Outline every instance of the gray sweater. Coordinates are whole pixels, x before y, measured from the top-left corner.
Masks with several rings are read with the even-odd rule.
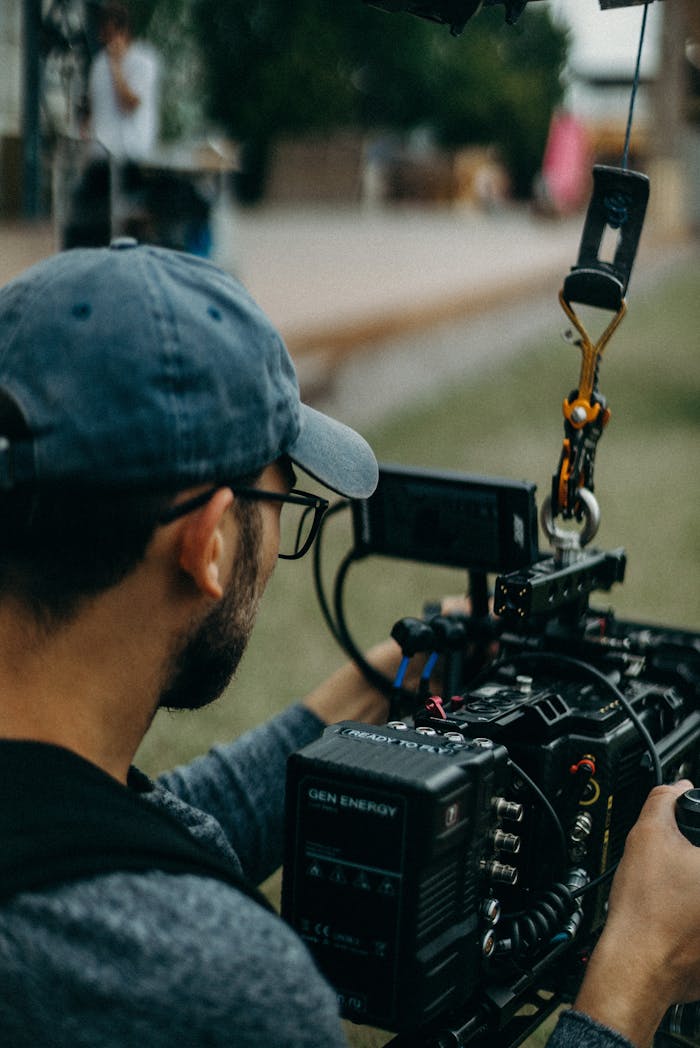
[[[551,1036],[547,1042],[546,1048],[633,1048],[632,1043],[616,1032],[595,1022],[585,1014],[573,1011],[569,1011],[562,1014]]]
[[[338,1017],[335,994],[320,976],[301,940],[277,917],[225,882],[191,874],[169,874],[155,870],[144,873],[116,872],[17,895],[0,908],[0,1044],[5,1048],[127,1048],[144,1045],[150,1048],[339,1048],[346,1043]],[[318,736],[323,725],[311,714],[298,705],[230,745],[214,747],[209,754],[152,782],[133,769],[129,784],[156,807],[171,812],[196,838],[215,848],[256,884],[265,879],[281,862],[285,763],[289,754]],[[572,1012],[561,1019],[547,1048],[628,1048],[627,1041]]]
[[[234,1048],[311,1048],[344,1045],[335,995],[318,973],[304,945],[280,919],[222,881],[186,874],[167,874],[156,870],[145,873],[114,873],[16,896],[0,909],[0,1044],[5,1048],[109,1048],[174,1048]],[[320,734],[320,721],[298,706],[263,727],[152,783],[136,771],[129,782],[155,805],[170,811],[197,837],[226,853],[251,880],[259,883],[281,863],[284,774],[287,755]]]

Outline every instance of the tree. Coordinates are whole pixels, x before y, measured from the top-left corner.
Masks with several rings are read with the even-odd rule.
[[[420,126],[431,128],[438,142],[449,147],[479,143],[497,144],[508,167],[517,193],[526,196],[541,159],[551,112],[561,96],[560,75],[565,56],[565,38],[543,11],[527,9],[515,27],[505,26],[501,7],[487,10],[472,20],[459,40],[450,36],[447,29],[408,15],[387,15],[356,0],[294,0],[144,0],[155,9],[152,24],[167,11],[187,9],[190,28],[200,44],[206,114],[263,161],[268,144],[280,136],[341,128],[406,130]]]
[[[468,49],[460,55],[443,37],[434,44],[440,53],[439,96],[435,98],[435,125],[439,140],[446,145],[458,146],[467,143],[495,144],[510,171],[516,196],[528,196],[542,157],[552,112],[561,99],[563,90],[560,78],[566,56],[566,36],[552,25],[547,12],[528,9],[515,26],[502,26],[496,9],[490,9],[469,23],[464,35],[471,33]]]

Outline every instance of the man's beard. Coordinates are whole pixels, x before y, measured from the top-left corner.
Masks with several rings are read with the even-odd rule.
[[[160,696],[159,707],[174,710],[193,710],[202,708],[218,698],[230,682],[244,652],[253,627],[264,586],[260,577],[259,554],[261,542],[261,521],[256,507],[239,503],[235,509],[239,528],[239,554],[226,592],[204,619],[185,639],[173,660],[168,680]]]

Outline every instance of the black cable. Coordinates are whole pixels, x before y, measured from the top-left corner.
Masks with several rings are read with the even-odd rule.
[[[565,834],[560,820],[556,812],[551,803],[542,790],[513,760],[509,758],[508,762],[518,776],[520,776],[527,785],[535,794],[549,815],[555,830],[562,856],[562,866],[565,872],[568,866],[568,851]]]
[[[626,170],[628,163],[628,157],[634,108],[640,77],[640,72],[641,58],[645,34],[648,10],[650,0],[645,0],[640,37],[637,56],[635,73],[633,81],[623,152],[622,163],[622,168]]]
[[[576,909],[576,904],[572,893],[566,884],[560,882],[555,884],[549,889],[536,895],[532,904],[527,910],[503,916],[500,940],[502,944],[508,943],[507,953],[511,961],[520,965],[535,953],[542,944],[554,941],[555,937],[565,933],[561,930]]]
[[[339,500],[326,511],[313,548],[313,576],[316,593],[322,615],[331,634],[338,644],[356,664],[370,684],[392,699],[410,704],[410,708],[414,712],[418,698],[418,693],[402,687],[396,687],[394,679],[386,676],[369,663],[354,642],[346,622],[343,605],[343,592],[346,576],[351,565],[356,561],[363,559],[365,555],[352,550],[346,555],[336,573],[334,596],[335,618],[334,618],[324,589],[321,565],[321,556],[323,533],[328,519],[351,505],[350,500]]]
[[[391,698],[410,704],[411,711],[415,709],[418,697],[416,693],[403,687],[396,688],[393,678],[388,677],[369,663],[353,641],[346,623],[343,606],[343,590],[348,571],[354,562],[363,558],[364,554],[352,550],[345,556],[337,572],[334,590],[334,605],[339,643],[353,660],[371,685]]]
[[[332,616],[324,590],[321,567],[321,558],[322,538],[327,521],[340,511],[349,507],[351,503],[348,499],[338,501],[329,507],[322,520],[313,548],[313,578],[318,602],[325,622],[332,636],[341,647],[343,646],[336,624]]]
[[[575,890],[570,895],[575,899],[600,886],[612,877],[616,871],[619,864],[619,860],[605,871],[605,872],[586,884]]]

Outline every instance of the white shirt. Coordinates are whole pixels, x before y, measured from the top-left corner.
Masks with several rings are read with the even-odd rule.
[[[159,135],[159,60],[155,51],[147,44],[137,41],[130,43],[122,64],[123,74],[131,89],[140,99],[139,105],[129,113],[119,108],[108,59],[104,49],[97,54],[90,69],[89,88],[91,111],[91,137],[103,147],[116,159],[142,160],[153,150]]]

